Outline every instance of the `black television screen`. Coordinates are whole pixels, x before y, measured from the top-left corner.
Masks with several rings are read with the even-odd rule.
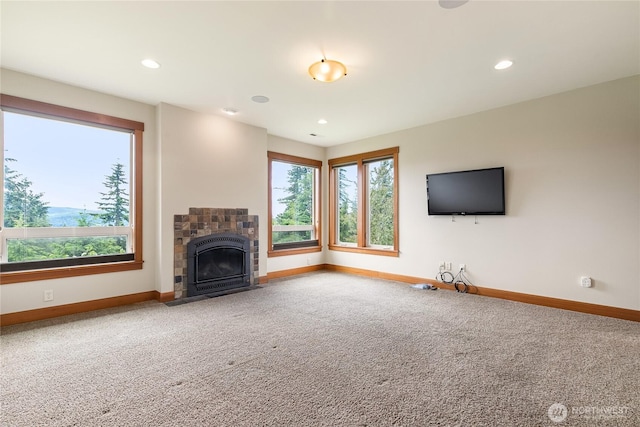
[[[427,187],[428,215],[505,215],[504,174],[504,167],[494,168],[443,173],[430,174],[426,175]]]

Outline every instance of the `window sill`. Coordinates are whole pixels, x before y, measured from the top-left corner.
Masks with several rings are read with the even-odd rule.
[[[322,246],[312,246],[314,247],[297,248],[289,249],[273,250],[269,250],[267,254],[269,258],[270,257],[275,257],[302,254],[308,253],[319,252],[322,250]]]
[[[331,250],[347,252],[375,255],[395,257],[399,257],[399,251],[397,250],[377,249],[351,246],[329,245],[329,249]]]
[[[88,275],[137,270],[142,269],[143,265],[143,261],[133,261],[100,264],[71,267],[66,267],[37,270],[32,270],[0,273],[0,284],[4,285],[8,284],[25,282],[73,277]]]

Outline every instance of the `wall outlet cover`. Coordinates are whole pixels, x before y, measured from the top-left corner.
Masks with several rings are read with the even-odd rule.
[[[586,276],[582,276],[580,280],[580,283],[582,287],[592,287],[592,280],[590,277]]]

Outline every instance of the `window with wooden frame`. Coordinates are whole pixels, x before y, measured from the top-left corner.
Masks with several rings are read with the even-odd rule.
[[[4,188],[0,216],[0,283],[5,284],[140,269],[142,265],[142,147],[143,123],[1,94],[0,98],[1,116],[2,179]]]
[[[272,152],[268,152],[269,172],[268,197],[269,201],[268,212],[268,233],[269,239],[268,256],[280,256],[321,251],[321,223],[320,182],[322,162],[317,160],[310,159]]]
[[[329,211],[329,249],[334,250],[390,256],[398,256],[398,147],[343,157],[329,160],[330,176]]]

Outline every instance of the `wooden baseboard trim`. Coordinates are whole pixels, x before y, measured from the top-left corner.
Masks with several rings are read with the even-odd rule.
[[[321,270],[326,269],[326,264],[317,264],[319,265],[314,265],[285,270],[283,270],[267,273],[267,282],[274,279],[292,276]]]
[[[175,292],[169,292],[161,293],[157,291],[152,291],[155,292],[155,299],[160,302],[163,303],[169,302],[174,300],[175,298]]]
[[[615,307],[548,297],[482,287],[470,286],[467,293],[525,303],[573,311],[640,322],[640,311]],[[431,279],[387,273],[377,271],[326,264],[325,270],[335,271],[375,278],[383,279],[415,284],[418,283],[428,283],[440,288],[451,290],[455,290],[454,285],[445,283]]]
[[[149,291],[140,293],[82,302],[0,315],[0,326],[5,326],[85,312],[131,304],[151,300],[156,300],[163,303],[174,300],[174,292],[161,293],[157,291]],[[561,299],[482,287],[472,286],[467,291],[472,294],[561,309],[633,321],[640,322],[640,311]],[[320,264],[273,272],[259,278],[259,283],[264,284],[273,279],[293,276],[316,271],[325,270],[414,284],[419,283],[428,283],[442,289],[455,290],[453,284],[448,284],[431,279],[328,264]]]
[[[157,291],[148,291],[139,293],[95,300],[55,306],[44,308],[4,314],[0,315],[0,326],[4,326],[46,319],[73,314],[126,305],[145,301],[154,300],[162,301],[163,298],[168,298],[168,294],[171,294],[171,301],[173,298],[173,293],[160,293]]]

